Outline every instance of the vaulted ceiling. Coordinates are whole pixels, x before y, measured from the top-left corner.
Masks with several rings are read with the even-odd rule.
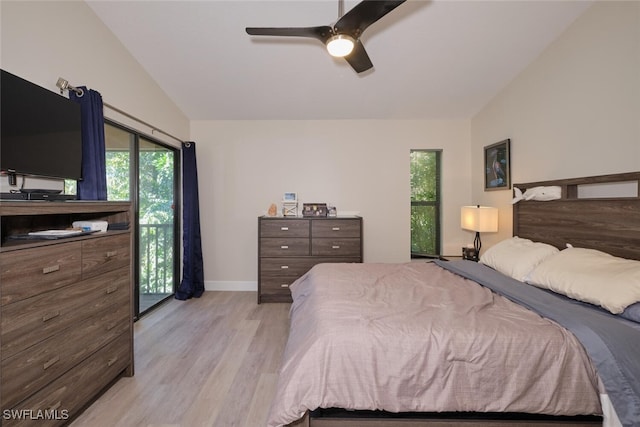
[[[331,57],[320,42],[312,39],[253,37],[246,34],[245,27],[282,27],[328,25],[338,20],[338,0],[131,1],[92,1],[88,4],[190,120],[335,119],[469,119],[475,114],[526,67],[590,5],[592,1],[497,1],[409,0],[368,28],[361,39],[374,65],[372,70],[357,75],[344,60]],[[350,0],[343,3],[346,12],[359,2]]]

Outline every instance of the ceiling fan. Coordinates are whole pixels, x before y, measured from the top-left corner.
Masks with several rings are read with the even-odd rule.
[[[343,14],[343,0],[339,0],[339,18],[333,26],[266,28],[247,27],[246,31],[249,35],[264,36],[282,36],[314,38],[326,45],[327,49],[332,56],[343,57],[358,74],[374,67],[360,39],[363,32],[372,24],[407,0],[364,0],[358,4],[345,14]]]

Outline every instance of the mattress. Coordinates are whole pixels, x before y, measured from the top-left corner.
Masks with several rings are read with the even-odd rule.
[[[472,281],[452,273],[432,263],[415,263],[399,264],[319,264],[291,285],[293,300],[290,316],[291,327],[278,382],[268,421],[270,427],[285,425],[302,417],[307,410],[333,407],[357,410],[382,410],[392,412],[513,412],[558,415],[601,414],[597,374],[583,347],[573,334],[556,324]]]

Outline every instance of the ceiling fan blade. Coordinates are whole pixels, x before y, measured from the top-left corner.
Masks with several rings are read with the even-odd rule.
[[[385,1],[379,0],[364,0],[358,4],[339,19],[334,26],[338,33],[347,33],[351,35],[355,38],[359,38],[366,28],[381,18],[406,1],[407,0],[389,0]]]
[[[360,40],[356,40],[353,51],[348,55],[343,58],[351,65],[351,67],[358,73],[363,72],[373,67],[373,65],[363,45]]]
[[[315,38],[323,43],[326,43],[327,39],[333,35],[333,31],[331,27],[327,26],[318,26],[316,27],[293,27],[289,28],[247,27],[246,31],[249,35],[266,36],[276,36],[299,37]]]

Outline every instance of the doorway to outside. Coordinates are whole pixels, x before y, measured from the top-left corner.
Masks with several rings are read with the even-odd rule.
[[[169,146],[118,124],[106,122],[105,129],[107,183],[108,201],[132,201],[135,221],[134,230],[134,268],[135,317],[139,317],[174,295],[179,268],[179,253],[178,194],[179,152],[177,148]]]

